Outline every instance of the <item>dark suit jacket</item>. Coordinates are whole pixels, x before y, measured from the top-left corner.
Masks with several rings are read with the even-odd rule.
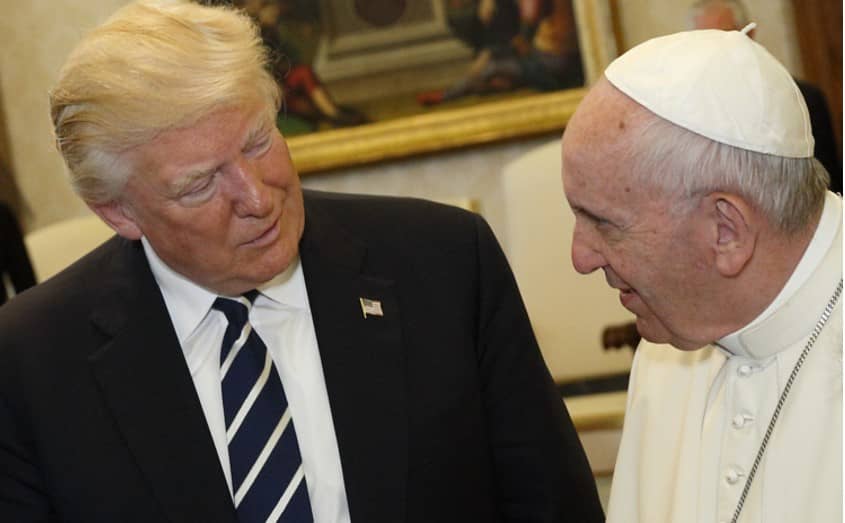
[[[480,217],[460,210],[422,201],[306,193],[306,226],[300,250],[337,438],[352,521],[360,523],[390,522],[602,521],[602,514],[586,458],[539,352],[511,272],[489,228]],[[204,416],[168,314],[139,242],[113,238],[53,279],[13,299],[0,310],[0,521],[149,522],[236,522],[236,516]],[[359,296],[381,301],[385,316],[364,318],[359,303]]]
[[[36,284],[35,277],[18,222],[10,208],[0,201],[0,277],[7,275],[16,294]],[[5,286],[0,283],[0,306],[7,301],[7,295]]]

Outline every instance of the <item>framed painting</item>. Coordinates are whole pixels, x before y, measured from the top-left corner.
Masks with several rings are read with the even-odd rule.
[[[233,0],[224,2],[242,8],[256,20],[273,57],[273,68],[286,96],[277,120],[301,174],[562,130],[589,85],[617,53],[612,0]]]

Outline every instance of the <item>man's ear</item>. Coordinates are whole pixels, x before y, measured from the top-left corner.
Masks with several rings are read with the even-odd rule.
[[[104,204],[88,204],[89,208],[95,213],[119,235],[130,240],[139,240],[143,235],[131,212],[124,203],[117,201],[112,201]]]
[[[738,275],[744,268],[751,258],[756,247],[757,235],[753,220],[755,211],[740,197],[732,194],[720,193],[713,193],[708,198],[712,205],[713,216],[715,231],[715,240],[713,246],[715,253],[715,265],[718,271],[725,277],[733,277]]]

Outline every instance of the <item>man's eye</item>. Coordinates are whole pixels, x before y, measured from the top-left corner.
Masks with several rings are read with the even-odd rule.
[[[598,228],[605,228],[613,225],[613,223],[603,217],[597,216],[589,212],[581,210],[581,211],[577,213],[582,215],[591,223]]]
[[[193,200],[204,197],[207,194],[211,192],[216,174],[211,174],[200,179],[191,184],[182,191],[179,198]]]
[[[211,186],[213,180],[213,176],[207,176],[200,182],[189,190],[189,194],[194,194],[203,192]]]

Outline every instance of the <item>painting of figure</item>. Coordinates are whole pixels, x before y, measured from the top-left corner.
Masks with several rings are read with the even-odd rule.
[[[585,82],[578,45],[577,32],[571,0],[479,0],[463,2],[472,10],[471,23],[459,25],[456,9],[451,18],[457,33],[476,48],[475,58],[463,78],[446,89],[422,93],[417,98],[422,105],[433,105],[474,94],[500,93],[523,88],[548,91],[580,86]]]
[[[572,0],[262,0],[216,0],[242,9],[255,19],[272,54],[274,72],[285,94],[278,120],[279,126],[288,136],[364,124],[470,105],[533,92],[551,91],[584,85],[584,77]]]

